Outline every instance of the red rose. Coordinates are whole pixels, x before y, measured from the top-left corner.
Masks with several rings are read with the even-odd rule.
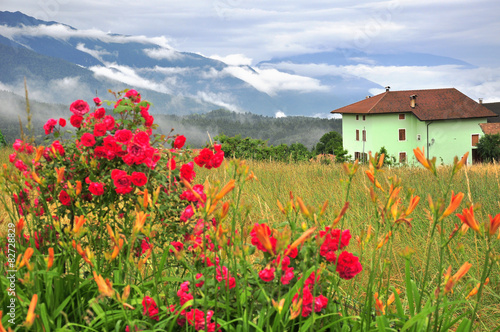
[[[362,271],[362,266],[357,257],[346,251],[343,251],[339,256],[336,270],[341,278],[348,280],[353,278],[354,276]]]
[[[213,155],[209,163],[210,164],[210,168],[209,166],[208,168],[208,163],[205,167],[208,169],[212,168],[211,167],[216,168],[220,167],[224,159],[224,151],[220,151]]]
[[[191,182],[194,178],[196,175],[196,174],[193,169],[194,167],[193,161],[182,165],[180,171],[181,177],[185,179],[189,182]]]
[[[132,137],[133,135],[131,131],[127,129],[122,129],[124,130],[117,130],[115,133],[115,138],[117,142],[124,143],[128,143]]]
[[[63,156],[65,155],[65,151],[63,146],[60,144],[59,140],[57,140],[52,143],[52,147],[59,153],[59,155]]]
[[[59,195],[59,200],[63,205],[68,206],[71,204],[71,198],[68,193],[64,190],[61,190],[60,194]]]
[[[275,273],[275,268],[269,268],[267,269],[263,269],[263,270],[259,272],[259,277],[265,282],[269,282],[273,280],[274,280],[275,276],[274,271]]]
[[[201,150],[198,156],[194,158],[194,162],[199,166],[202,167],[210,162],[211,159],[213,155],[213,152],[209,149],[205,148]]]
[[[102,104],[101,100],[99,99],[101,98],[95,97],[93,100],[96,106],[101,106]]]
[[[94,118],[96,119],[100,119],[104,117],[106,112],[104,108],[98,108],[94,113]]]
[[[94,130],[93,132],[94,136],[98,137],[103,136],[106,134],[107,128],[105,123],[98,123],[94,126]]]
[[[94,156],[97,158],[107,158],[107,154],[108,150],[103,146],[98,146],[94,148]]]
[[[185,136],[181,135],[179,137],[178,135],[174,141],[173,146],[176,149],[181,149],[184,145],[186,140]]]
[[[145,117],[145,121],[144,125],[147,127],[151,127],[153,125],[154,121],[154,117],[150,115],[151,116]]]
[[[116,193],[124,195],[125,194],[127,194],[131,192],[133,188],[131,186],[127,187],[123,186],[125,187],[118,187],[115,189]]]
[[[84,133],[81,138],[81,142],[84,146],[89,147],[90,147],[94,146],[96,142],[95,139],[94,135],[93,135],[89,133]]]
[[[83,117],[81,116],[76,115],[72,115],[70,118],[70,122],[72,126],[76,128],[80,128],[83,121]]]
[[[149,135],[145,132],[143,131],[139,131],[134,135],[133,142],[143,147],[149,147],[150,143],[150,139]]]
[[[104,123],[106,127],[107,130],[110,131],[114,129],[115,125],[115,120],[112,115],[108,115],[104,117]]]
[[[137,99],[137,96],[140,96],[136,90],[132,89],[131,89],[127,91],[125,95],[126,98],[131,98],[129,99],[135,100],[136,97]]]
[[[155,320],[159,321],[158,313],[158,309],[157,305],[152,297],[146,296],[143,299],[142,303],[143,307],[143,315],[148,316]]]
[[[57,125],[57,120],[53,119],[49,119],[43,127],[45,130],[45,134],[47,135],[53,132],[54,127]]]
[[[294,277],[294,271],[293,273],[294,268],[292,267],[288,267],[282,275],[281,280],[282,284],[286,285],[290,283],[290,282]]]
[[[182,251],[184,247],[184,244],[182,242],[174,241],[176,242],[171,242],[170,245],[172,245],[175,249],[178,252]],[[174,250],[170,249],[170,253],[173,253],[173,251]]]
[[[145,174],[141,172],[133,172],[131,175],[131,180],[133,184],[140,187],[140,186],[144,186],[147,182],[148,179],[147,178]]]
[[[195,277],[196,279],[197,280],[203,278],[203,274],[199,273],[197,273]],[[196,288],[197,286],[198,288],[203,286],[204,282],[204,280],[199,281],[201,282],[195,284]]]
[[[89,107],[88,103],[82,100],[77,100],[71,104],[70,107],[70,111],[75,115],[82,117],[88,112],[89,112]]]
[[[315,312],[319,312],[327,306],[328,302],[328,298],[322,295],[317,296],[319,297],[315,297],[314,301],[315,305],[315,309],[314,307]]]
[[[176,169],[176,165],[175,156],[174,156],[167,162],[167,166],[169,170],[174,170]]]
[[[65,127],[67,122],[66,121],[64,118],[60,118],[59,120],[59,124],[61,127]]]
[[[185,222],[194,215],[194,213],[193,209],[191,205],[188,205],[182,213],[180,217],[180,220],[184,222]]]
[[[91,182],[91,183],[89,186],[89,190],[93,195],[98,196],[103,195],[104,193],[104,184],[102,183]]]

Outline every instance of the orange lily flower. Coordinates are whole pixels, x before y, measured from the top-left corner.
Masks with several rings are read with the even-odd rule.
[[[396,293],[392,292],[387,301],[387,306],[391,305],[395,300],[395,294]],[[399,295],[401,292],[400,288],[396,289],[397,294]]]
[[[35,182],[39,184],[42,184],[42,180],[41,179],[36,172],[32,172],[32,177]]]
[[[300,208],[302,213],[306,216],[308,217],[310,216],[310,212],[309,211],[300,197],[297,197],[297,202]]]
[[[343,207],[338,216],[334,219],[333,224],[334,225],[336,225],[341,219],[346,212],[349,206],[349,202],[345,202],[344,206]]]
[[[57,182],[55,183],[59,183],[63,180],[65,169],[65,167],[60,167],[62,168],[55,168],[55,169],[57,176]]]
[[[445,290],[445,294],[446,294],[450,291],[451,291],[454,286],[468,271],[472,265],[471,263],[465,262],[455,274],[455,275],[451,276],[451,266],[450,266],[445,274],[445,283],[446,281]]]
[[[225,218],[225,217],[227,214],[229,210],[229,202],[224,202],[222,205],[221,215],[221,219]]]
[[[83,225],[86,220],[85,220],[83,215],[82,215],[78,217],[75,217],[75,224],[73,230],[74,233],[77,234],[79,233],[80,229]]]
[[[25,224],[25,222],[24,218],[21,217],[16,224],[15,229],[16,227],[16,234],[20,237],[22,233],[22,230]]]
[[[412,194],[410,201],[410,203],[405,213],[406,217],[407,216],[413,212],[420,200],[420,197],[418,196],[413,196]]]
[[[82,185],[81,181],[77,180],[76,183],[76,195],[79,196],[82,190]]]
[[[481,283],[478,283],[470,292],[466,297],[466,299],[473,296],[477,294],[481,285]],[[485,287],[489,282],[489,278],[486,278],[484,285]]]
[[[480,232],[479,224],[477,222],[474,217],[473,205],[469,209],[465,208],[463,210],[462,214],[456,214],[457,217],[466,225],[471,228],[478,233]]]
[[[133,232],[135,233],[139,233],[142,229],[146,220],[147,216],[143,211],[137,212],[136,210],[136,220],[133,228]]]
[[[329,203],[327,199],[323,204],[321,211],[320,210],[320,215],[323,215],[325,212],[328,206],[328,202]]]
[[[231,179],[221,190],[216,196],[215,199],[217,201],[221,199],[234,189],[235,185],[235,180],[233,179]]]
[[[273,248],[269,238],[270,234],[271,235],[267,230],[268,228],[264,226],[266,225],[257,224],[254,229],[255,229],[256,235],[258,239],[260,242],[269,253],[273,253]]]
[[[48,249],[49,255],[47,263],[47,270],[48,270],[53,266],[54,256],[54,250],[52,247]]]
[[[39,161],[43,155],[43,153],[45,149],[45,147],[43,146],[38,146],[36,149],[36,155],[34,160],[36,164]]]
[[[455,157],[453,170],[452,173],[454,174],[462,168],[465,164],[467,160],[469,153],[469,151],[467,151],[462,157],[460,161],[459,162],[457,157]]]
[[[38,300],[38,295],[36,294],[34,294],[30,303],[26,319],[25,325],[29,328],[32,326],[36,317],[35,312],[36,305]]]
[[[454,190],[452,190],[450,203],[440,218],[440,220],[452,214],[458,207],[461,203],[463,199],[464,195],[464,193],[460,192],[459,193],[455,195],[453,191]]]
[[[105,282],[103,278],[101,275],[97,275],[97,274],[94,270],[93,272],[94,278],[98,286],[99,292],[103,295],[107,297],[111,297],[114,295],[114,291],[112,287],[112,283],[107,278]]]
[[[375,186],[383,191],[385,191],[384,190],[381,185],[377,179],[375,179],[374,174],[372,171],[369,170],[365,171],[365,172],[369,179]]]
[[[34,249],[30,247],[28,247],[25,252],[23,256],[20,264],[19,267],[20,268],[26,265],[29,270],[30,270],[31,272],[32,268],[29,262],[34,252]]]
[[[296,240],[292,243],[285,253],[285,256],[289,254],[292,250],[296,248],[300,245],[304,243],[314,232],[317,228],[318,227],[312,227],[306,231]]]
[[[272,300],[273,307],[281,314],[282,311],[284,306],[285,300],[284,298],[277,302],[273,299]]]
[[[302,298],[297,302],[292,302],[292,306],[290,308],[290,320],[292,320],[298,317],[301,313],[303,299]]]
[[[129,297],[131,288],[130,285],[128,285],[124,288],[122,296],[122,301],[125,302],[128,298]]]
[[[382,302],[379,298],[378,296],[378,292],[376,292],[374,293],[375,305],[377,315],[385,315],[385,307]]]
[[[281,203],[278,199],[277,201],[277,205],[280,210],[283,214],[286,214],[286,212]]]
[[[417,149],[413,149],[414,154],[418,161],[426,168],[432,171],[432,169],[427,158],[426,158],[424,153],[425,151],[423,146],[421,151],[419,147],[415,148]]]
[[[383,239],[378,243],[377,248],[378,249],[380,249],[384,244],[388,242],[389,239],[392,234],[392,231],[389,231]]]
[[[7,332],[4,327],[1,321],[2,319],[3,313],[1,309],[0,311],[0,332]],[[11,332],[12,331],[10,327],[8,328],[9,330],[7,331]]]
[[[488,224],[489,234],[490,236],[494,235],[500,226],[500,213],[493,218],[489,214],[490,223]]]

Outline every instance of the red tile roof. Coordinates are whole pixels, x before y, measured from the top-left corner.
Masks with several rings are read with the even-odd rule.
[[[481,128],[485,135],[486,134],[491,135],[496,134],[500,134],[500,123],[482,123],[480,124],[479,124]]]
[[[482,105],[473,100],[454,88],[445,88],[443,89],[413,90],[397,91],[388,91],[335,110],[330,113],[353,114],[371,114],[394,113],[405,113],[412,112],[420,121],[474,118],[480,118],[496,116],[496,114]],[[416,95],[416,103],[413,109],[410,104],[411,96]]]

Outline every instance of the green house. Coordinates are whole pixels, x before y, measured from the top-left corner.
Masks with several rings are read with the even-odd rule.
[[[355,159],[364,159],[370,151],[374,153],[385,147],[389,154],[395,156],[400,163],[417,163],[412,150],[417,147],[425,147],[425,153],[428,158],[436,157],[438,163],[451,164],[455,156],[461,156],[468,151],[469,155],[468,163],[474,163],[477,159],[477,153],[476,146],[482,132],[479,124],[487,122],[486,118],[497,115],[479,103],[473,100],[454,88],[418,90],[392,91],[387,86],[385,92],[335,110],[330,113],[342,113],[343,145]]]

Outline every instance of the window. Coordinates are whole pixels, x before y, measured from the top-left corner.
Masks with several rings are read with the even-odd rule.
[[[477,146],[479,139],[479,134],[473,134],[472,137],[472,146]]]
[[[421,135],[419,134],[417,134],[417,141],[421,141]]]
[[[366,130],[363,130],[362,133],[362,139],[365,143],[366,141]]]
[[[356,115],[356,120],[359,120],[359,115]]]
[[[355,160],[360,160],[360,156],[361,156],[360,152],[355,152],[354,156]]]
[[[405,141],[406,139],[406,130],[404,129],[399,129],[399,141]]]
[[[359,141],[359,130],[356,130],[356,141]]]
[[[364,114],[362,117],[363,122],[364,121],[365,121],[366,118]]]
[[[405,114],[399,114],[399,118],[400,120],[404,120],[405,118]]]
[[[406,163],[406,152],[400,152],[399,155],[399,163]]]

